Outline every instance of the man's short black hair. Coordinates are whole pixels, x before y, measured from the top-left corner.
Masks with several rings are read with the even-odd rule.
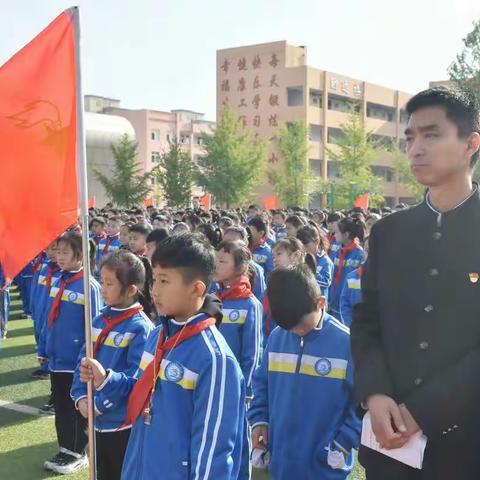
[[[420,92],[409,100],[406,106],[406,111],[410,117],[417,109],[428,107],[440,107],[445,110],[447,118],[457,126],[459,138],[466,138],[472,133],[476,132],[480,133],[480,110],[478,100],[473,93],[462,91],[458,89],[441,87],[435,87]],[[470,165],[473,168],[478,160],[479,156],[478,150],[472,157]]]
[[[269,276],[267,292],[272,315],[279,326],[287,330],[290,330],[299,324],[304,316],[313,312],[317,309],[317,304],[321,297],[321,291],[313,273],[309,267],[303,263],[292,267],[280,268],[274,270]]]
[[[215,271],[215,252],[212,246],[204,236],[200,234],[185,233],[168,237],[159,243],[152,257],[152,267],[159,266],[163,268],[179,269],[185,283],[190,283],[199,279],[205,283],[207,290],[213,280]]]

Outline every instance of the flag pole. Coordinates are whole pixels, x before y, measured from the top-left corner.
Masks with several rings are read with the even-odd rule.
[[[82,87],[81,69],[80,28],[79,7],[73,7],[68,10],[71,16],[74,25],[75,35],[76,92],[77,124],[77,173],[80,189],[79,202],[81,215],[82,231],[84,294],[85,334],[86,356],[92,359],[92,319],[90,277],[89,234],[88,207],[88,195],[87,172],[86,151],[84,117],[84,103]],[[96,480],[96,455],[94,422],[93,381],[87,383],[88,423],[88,440],[89,474],[90,480]]]

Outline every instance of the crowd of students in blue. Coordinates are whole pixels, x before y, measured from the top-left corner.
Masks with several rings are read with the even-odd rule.
[[[345,479],[351,471],[360,437],[360,423],[353,400],[353,371],[349,335],[353,307],[361,298],[362,267],[368,252],[368,231],[381,216],[379,211],[324,212],[320,211],[263,211],[254,204],[246,210],[223,211],[119,210],[110,205],[99,211],[91,210],[90,237],[93,358],[85,358],[82,238],[78,226],[73,226],[35,258],[16,278],[26,315],[32,317],[40,367],[31,375],[50,380],[52,397],[42,410],[54,413],[59,451],[43,465],[56,473],[68,474],[88,466],[86,428],[87,406],[86,382],[93,380],[98,479],[166,479],[183,478],[250,479],[252,467],[268,469],[272,479]],[[2,289],[2,336],[7,335],[8,285]]]

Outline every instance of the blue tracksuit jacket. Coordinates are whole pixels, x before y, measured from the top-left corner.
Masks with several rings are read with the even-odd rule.
[[[253,388],[254,396],[247,416],[252,427],[262,424],[268,425],[268,448],[271,452],[270,471],[272,478],[276,480],[300,479],[305,480],[344,480],[353,466],[353,449],[358,447],[360,438],[360,421],[356,415],[353,400],[353,366],[350,348],[349,329],[325,312],[321,326],[311,331],[303,338],[278,327],[271,334],[260,367],[254,375]],[[332,469],[327,463],[327,448],[342,449],[348,452],[347,469]]]
[[[344,266],[341,275],[340,281],[336,284],[335,277],[338,269],[340,257],[340,252],[334,259],[334,265],[333,278],[329,294],[329,307],[334,316],[340,317],[340,296],[346,282],[347,275],[351,272],[360,267],[364,263],[365,257],[362,247],[358,246],[353,250],[351,251],[344,257]]]
[[[340,302],[340,316],[343,323],[349,327],[351,326],[353,315],[353,306],[360,302],[362,297],[361,288],[362,267],[359,268],[351,272],[347,275],[345,284],[341,293]]]
[[[141,415],[135,423],[130,438],[122,470],[122,480],[216,479],[237,480],[242,450],[245,403],[245,387],[242,373],[234,355],[223,337],[214,325],[199,334],[178,345],[175,349],[166,352],[161,363],[159,378],[153,399],[151,423],[147,425]],[[106,398],[127,398],[137,378],[128,377],[123,373],[111,371],[102,389]],[[163,319],[161,325],[153,330],[147,341],[145,350],[136,376],[140,377],[147,366],[152,361],[161,328],[171,336],[184,326],[173,321]],[[199,314],[189,320],[192,325],[207,318],[205,314]]]
[[[123,372],[128,376],[133,376],[139,367],[141,358],[143,354],[147,338],[153,328],[151,321],[143,312],[139,312],[116,325],[99,348],[95,358],[100,362],[105,369],[111,369],[117,372]],[[128,398],[122,398],[118,399],[105,396],[103,390],[94,391],[94,402],[97,415],[95,419],[95,430],[104,432],[115,431],[121,428],[124,424]],[[92,326],[92,339],[93,345],[106,325],[102,315],[107,314],[113,321],[123,310],[107,306],[103,308],[100,314],[94,318]],[[76,404],[82,398],[87,396],[87,385],[79,380],[79,367],[81,359],[85,356],[85,345],[79,354],[77,367],[74,376],[71,391],[71,395]]]
[[[62,271],[60,275],[56,276],[52,284],[50,295],[46,303],[46,316],[39,344],[38,357],[49,359],[49,370],[56,372],[74,372],[77,365],[78,356],[85,342],[84,323],[84,292],[83,277],[66,286],[62,298],[59,314],[52,327],[48,329],[48,314],[58,290],[58,286],[62,277],[69,278],[77,272]],[[91,278],[90,287],[91,297],[92,317],[96,317],[104,304],[100,294],[100,286],[96,280]]]

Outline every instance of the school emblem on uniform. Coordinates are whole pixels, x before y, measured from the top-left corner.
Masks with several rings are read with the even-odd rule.
[[[70,292],[68,296],[68,300],[72,302],[75,302],[78,298],[78,294],[75,292]]]
[[[331,363],[328,359],[324,358],[320,358],[315,364],[315,370],[317,374],[321,376],[325,376],[329,374],[330,373],[332,368]]]
[[[170,362],[165,369],[165,378],[169,381],[177,383],[178,382],[183,378],[184,374],[184,367],[180,364],[176,362]]]
[[[124,335],[120,333],[119,333],[115,335],[113,342],[116,347],[119,347],[123,341]]]
[[[235,310],[231,312],[230,312],[229,316],[229,320],[233,322],[235,322],[240,318],[240,314],[239,311]]]
[[[479,274],[475,272],[471,272],[473,273],[469,273],[470,282],[473,283],[477,283],[479,279]]]

